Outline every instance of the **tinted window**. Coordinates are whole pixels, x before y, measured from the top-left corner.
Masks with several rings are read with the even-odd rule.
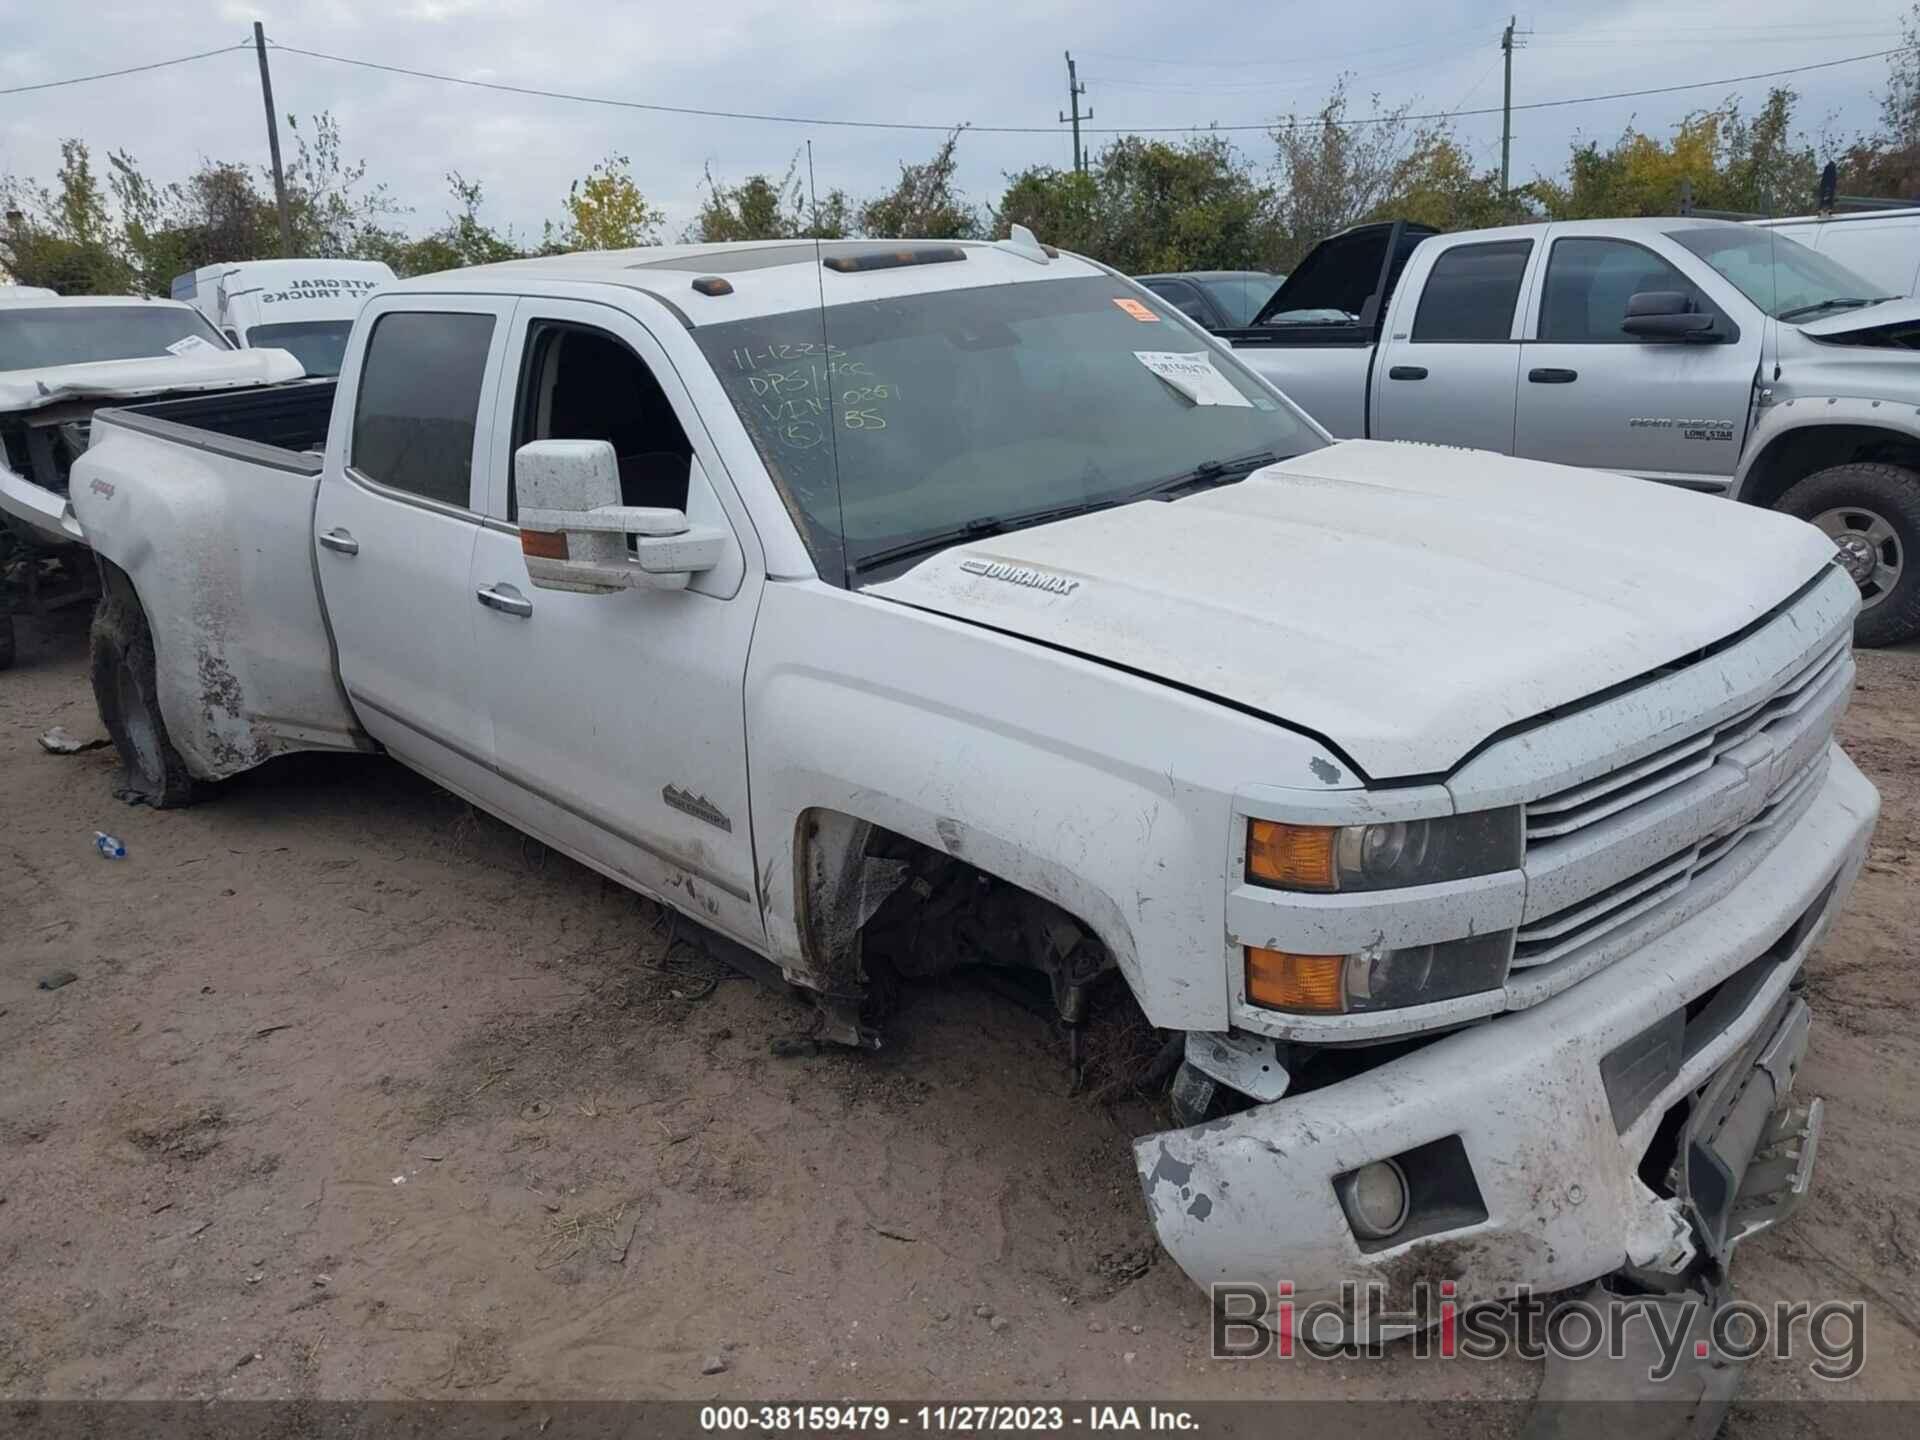
[[[1229,325],[1237,327],[1249,326],[1258,312],[1272,296],[1284,277],[1259,274],[1250,274],[1242,276],[1203,278],[1198,283],[1224,315]]]
[[[1217,322],[1201,295],[1192,285],[1177,281],[1154,280],[1142,282],[1152,291],[1168,301],[1190,318],[1204,326],[1213,327]]]
[[[0,311],[0,371],[47,368],[86,363],[227,351],[228,345],[206,320],[188,307],[165,304],[121,306],[66,306],[39,308],[11,305]]]
[[[1533,242],[1522,240],[1458,246],[1444,252],[1429,273],[1421,296],[1411,337],[1414,342],[1504,341],[1511,337],[1514,310]]]
[[[614,446],[624,505],[685,510],[687,503],[691,447],[667,397],[643,360],[614,336],[587,327],[542,322],[531,330],[517,403],[513,451],[532,441],[551,439],[604,439]],[[517,519],[517,493],[510,470],[508,520]]]
[[[335,376],[340,372],[352,322],[347,320],[297,322],[257,325],[248,330],[248,343],[253,348],[282,348],[293,354],[309,376]]]
[[[384,484],[463,508],[469,505],[472,456],[479,399],[494,323],[491,315],[400,312],[381,316],[372,333],[362,371],[352,438],[351,462],[361,473]]]
[[[1697,288],[1669,263],[1640,245],[1613,239],[1579,239],[1556,240],[1550,251],[1540,323],[1540,339],[1573,342],[1640,343],[1621,330],[1632,294],[1653,291],[1680,291],[1689,296],[1695,309],[1712,312],[1713,308]]]

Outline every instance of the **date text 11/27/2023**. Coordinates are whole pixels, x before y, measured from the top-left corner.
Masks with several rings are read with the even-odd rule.
[[[1188,1432],[1200,1428],[1192,1411],[1176,1406],[1089,1403],[1076,1405],[950,1404],[901,1407],[847,1404],[811,1404],[711,1405],[700,1407],[700,1430],[717,1433],[797,1433],[904,1430],[943,1433],[1040,1433],[1126,1431]]]

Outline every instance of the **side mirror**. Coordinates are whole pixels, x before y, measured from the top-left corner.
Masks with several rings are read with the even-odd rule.
[[[523,445],[514,456],[522,550],[531,582],[538,588],[604,595],[628,588],[684,589],[693,574],[716,568],[726,554],[726,536],[714,526],[691,526],[683,510],[622,505],[618,461],[610,442],[595,440],[543,440]]]
[[[1711,340],[1717,338],[1713,315],[1692,310],[1690,297],[1679,291],[1651,291],[1636,293],[1630,297],[1621,330],[1626,334],[1645,339]]]

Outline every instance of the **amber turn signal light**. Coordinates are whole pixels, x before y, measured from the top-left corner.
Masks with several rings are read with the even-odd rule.
[[[523,554],[535,558],[564,561],[570,559],[567,535],[564,531],[548,531],[532,530],[522,527],[520,537]]]
[[[1343,973],[1347,957],[1341,954],[1305,954],[1248,946],[1245,950],[1247,999],[1264,1008],[1309,1013],[1342,1013],[1344,1009]]]
[[[1335,886],[1335,840],[1338,832],[1335,827],[1294,825],[1282,822],[1254,819],[1249,824],[1246,868],[1250,878],[1271,885],[1300,890],[1334,890]]]

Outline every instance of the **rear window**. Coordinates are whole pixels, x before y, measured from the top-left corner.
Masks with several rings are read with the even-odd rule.
[[[41,308],[8,306],[0,309],[0,371],[39,369],[89,363],[158,357],[208,348],[224,352],[231,347],[200,314],[183,306],[130,304],[123,306],[61,306]]]
[[[1453,342],[1504,341],[1511,338],[1514,312],[1533,241],[1520,240],[1458,246],[1445,251],[1436,262],[1422,292],[1411,336],[1413,342]]]
[[[334,320],[255,325],[248,330],[247,338],[250,348],[282,348],[293,354],[309,376],[336,376],[340,371],[352,325],[351,320]]]
[[[468,313],[394,312],[380,317],[372,331],[362,369],[352,436],[351,465],[368,479],[462,509],[468,507],[477,412],[495,322],[492,316]]]

